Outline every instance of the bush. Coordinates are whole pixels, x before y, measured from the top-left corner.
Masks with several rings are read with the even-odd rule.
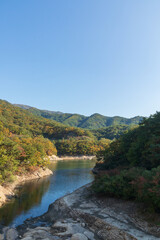
[[[113,171],[108,171],[108,173],[104,175],[96,177],[96,178],[92,186],[93,190],[97,193],[102,193],[106,195],[118,197],[120,197],[124,199],[135,199],[138,201],[146,203],[148,207],[155,209],[155,211],[160,211],[160,165],[159,167],[149,170],[151,171],[140,168],[132,168],[127,170],[123,170],[113,175]]]

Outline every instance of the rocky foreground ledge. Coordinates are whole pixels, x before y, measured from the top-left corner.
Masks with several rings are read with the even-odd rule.
[[[40,178],[51,175],[53,173],[50,169],[46,168],[39,168],[38,170],[31,173],[28,172],[28,173],[18,176],[16,176],[16,178],[14,182],[13,183],[9,183],[5,185],[1,186],[0,184],[0,206],[1,206],[10,199],[15,196],[15,189],[16,187],[24,182],[35,179]]]
[[[1,240],[13,240],[17,239],[30,240],[39,240],[43,239],[50,240],[89,240],[137,240],[153,240],[160,239],[160,228],[149,223],[139,216],[136,204],[132,202],[109,198],[98,198],[91,193],[90,185],[87,185],[70,194],[57,200],[49,206],[48,212],[41,216],[36,218],[26,220],[24,224],[15,229],[11,228],[4,228],[0,237]]]

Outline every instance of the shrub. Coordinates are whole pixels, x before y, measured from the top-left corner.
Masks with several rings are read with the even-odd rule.
[[[138,201],[146,203],[148,207],[155,209],[155,211],[160,211],[160,165],[159,167],[151,169],[150,171],[142,168],[132,168],[127,170],[123,170],[113,175],[113,171],[108,171],[108,173],[104,175],[96,177],[96,178],[92,186],[93,190],[97,193],[102,193],[106,195],[118,197],[120,197],[124,199],[135,199]]]

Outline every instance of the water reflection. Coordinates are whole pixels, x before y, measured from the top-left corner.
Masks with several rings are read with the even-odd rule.
[[[0,223],[4,225],[17,225],[22,224],[24,220],[30,217],[34,217],[38,216],[42,214],[48,210],[48,206],[57,199],[63,196],[92,181],[93,180],[93,176],[90,169],[94,167],[95,162],[90,160],[68,160],[70,161],[64,160],[66,161],[57,161],[53,162],[50,166],[54,173],[53,175],[48,177],[36,180],[30,181],[24,184],[17,191],[18,198],[14,199],[10,202],[0,209]]]
[[[47,190],[48,190],[50,183],[50,178],[46,177],[48,178],[38,179],[39,180],[30,181],[21,186],[18,187],[16,191],[17,198],[8,203],[1,208],[0,209],[0,220],[1,224],[6,225],[10,224],[15,217],[23,213],[24,214],[30,209],[33,207],[37,206],[41,203],[42,197]]]

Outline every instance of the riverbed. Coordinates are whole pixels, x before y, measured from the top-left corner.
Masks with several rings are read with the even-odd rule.
[[[16,198],[12,199],[9,203],[5,204],[0,210],[0,224],[7,226],[17,226],[23,223],[26,219],[39,216],[46,212],[48,210],[48,206],[53,202],[59,198],[67,194],[72,192],[80,187],[93,181],[93,175],[91,170],[95,164],[95,160],[83,160],[75,160],[53,161],[49,168],[53,171],[53,175],[39,179],[35,180],[29,181],[18,187],[16,191]]]

